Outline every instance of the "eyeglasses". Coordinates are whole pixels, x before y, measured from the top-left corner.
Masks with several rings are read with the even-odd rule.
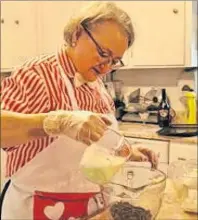
[[[95,45],[98,53],[102,58],[106,58],[107,59],[107,63],[111,65],[112,70],[116,70],[124,66],[124,64],[122,60],[118,58],[116,59],[113,58],[111,52],[104,51],[98,43],[94,38],[91,33],[88,29],[86,25],[86,24],[81,23],[81,27],[82,26],[84,30]]]

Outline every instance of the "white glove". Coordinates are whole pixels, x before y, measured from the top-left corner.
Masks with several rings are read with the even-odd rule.
[[[59,111],[55,111],[48,113],[47,117],[44,119],[43,124],[44,131],[49,135],[54,136],[62,135],[66,135],[71,138],[82,142],[88,145],[91,145],[93,141],[94,142],[98,141],[103,135],[108,126],[112,124],[111,123],[104,115],[91,112],[87,111],[71,111],[57,110]]]

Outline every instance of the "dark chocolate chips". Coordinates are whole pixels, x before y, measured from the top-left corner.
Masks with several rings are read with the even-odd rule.
[[[152,219],[152,215],[151,215],[150,211],[143,209],[144,208],[134,206],[127,202],[118,202],[114,204],[113,204],[110,209],[111,214],[114,220],[150,220]]]

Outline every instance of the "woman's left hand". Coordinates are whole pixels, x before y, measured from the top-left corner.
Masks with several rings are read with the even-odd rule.
[[[137,148],[132,148],[132,154],[130,158],[131,161],[138,161],[147,162],[147,161],[151,163],[152,167],[156,169],[158,165],[158,163],[159,155],[158,155],[154,152],[148,148],[142,147],[135,147]]]

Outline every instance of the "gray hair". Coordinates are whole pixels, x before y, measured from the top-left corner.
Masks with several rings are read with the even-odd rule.
[[[116,5],[116,4],[112,2],[100,1],[93,1],[95,2],[88,3],[86,7],[70,20],[64,29],[64,39],[67,44],[71,46],[73,33],[79,28],[82,23],[86,25],[89,28],[93,27],[91,26],[105,21],[114,21],[123,29],[126,34],[128,38],[128,47],[129,47],[133,44],[135,36],[134,35],[134,31],[131,19],[127,13]]]

